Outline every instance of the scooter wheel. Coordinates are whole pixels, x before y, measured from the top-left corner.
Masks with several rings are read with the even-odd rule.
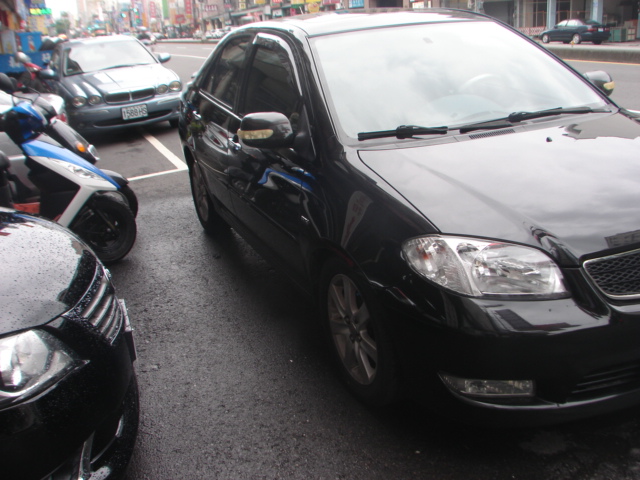
[[[110,196],[95,196],[72,225],[71,230],[78,234],[94,251],[100,260],[105,264],[111,264],[120,260],[128,254],[136,239],[137,229],[135,218],[129,207],[123,201]]]

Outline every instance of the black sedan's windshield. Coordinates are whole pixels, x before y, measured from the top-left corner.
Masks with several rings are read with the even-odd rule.
[[[157,62],[149,51],[137,41],[126,37],[119,41],[90,42],[74,44],[65,52],[64,65],[64,75],[71,75],[128,66],[152,64]]]
[[[607,102],[572,71],[518,35],[493,22],[464,21],[458,22],[406,26],[366,30],[318,37],[311,40],[329,102],[335,118],[344,133],[353,138],[364,132],[394,131],[399,125],[414,125],[454,128],[474,123],[506,118],[514,112],[537,112],[550,109],[584,107],[602,108]]]

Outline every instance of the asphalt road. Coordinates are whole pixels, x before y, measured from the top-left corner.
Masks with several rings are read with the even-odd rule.
[[[366,408],[345,391],[331,370],[315,321],[315,312],[293,286],[230,230],[213,239],[203,234],[191,202],[187,171],[181,166],[178,136],[167,124],[94,140],[103,158],[100,166],[120,171],[129,177],[140,201],[138,241],[129,255],[111,269],[119,295],[126,300],[134,327],[138,353],[137,369],[142,402],[140,433],[126,480],[283,479],[602,480],[640,479],[640,409],[561,426],[529,429],[481,429],[462,425],[409,402],[384,409]],[[175,55],[169,64],[186,81],[207,53],[195,46],[185,49],[162,47]]]

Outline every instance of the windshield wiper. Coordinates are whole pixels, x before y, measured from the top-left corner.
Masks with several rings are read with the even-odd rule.
[[[111,66],[100,69],[101,70],[106,70],[120,68],[132,67],[134,66],[143,65],[139,63],[134,63],[132,64],[123,64]]]
[[[513,112],[506,118],[510,122],[520,122],[526,120],[556,115],[577,114],[583,114],[596,112],[597,111],[589,107],[582,107],[568,108],[558,107],[550,109],[531,112]]]
[[[460,127],[455,127],[461,132],[459,133],[464,134],[476,130],[491,130],[505,128],[509,128],[513,126],[512,123],[508,122],[504,119],[498,119],[489,121],[465,125]]]
[[[367,132],[358,133],[358,140],[364,140],[390,137],[394,137],[401,139],[411,138],[417,135],[440,135],[448,133],[448,127],[423,127],[415,125],[401,125],[394,130]]]

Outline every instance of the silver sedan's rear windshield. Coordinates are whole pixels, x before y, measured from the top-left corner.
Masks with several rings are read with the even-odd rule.
[[[347,136],[355,138],[361,132],[392,130],[401,125],[416,125],[431,127],[462,125],[502,118],[513,112],[536,111],[554,108],[587,106],[595,108],[605,105],[605,101],[574,72],[516,34],[495,23],[480,21],[465,21],[372,29],[317,37],[310,41],[332,112],[338,125]]]

